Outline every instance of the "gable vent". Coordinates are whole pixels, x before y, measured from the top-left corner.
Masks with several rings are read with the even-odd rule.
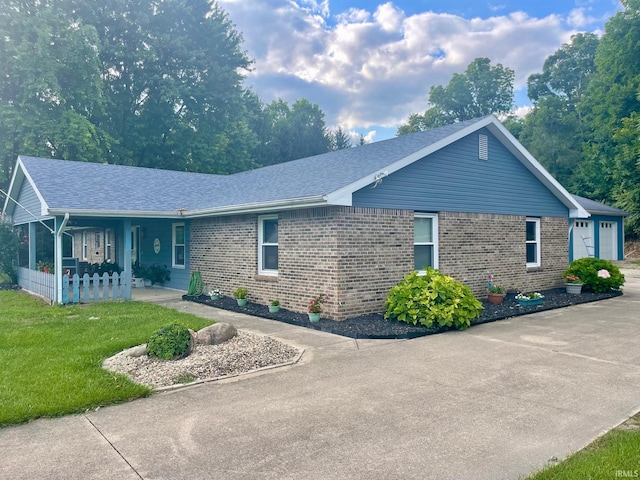
[[[488,139],[487,135],[479,134],[479,159],[482,160],[488,160]]]

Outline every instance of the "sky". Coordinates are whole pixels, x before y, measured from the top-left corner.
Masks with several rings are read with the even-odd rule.
[[[486,57],[515,71],[515,106],[518,113],[525,114],[530,103],[526,94],[526,81],[530,74],[541,72],[544,60],[579,32],[603,33],[605,22],[621,8],[617,0],[399,0],[385,2],[378,0],[217,0],[244,38],[243,48],[254,63],[245,81],[267,104],[281,97],[291,104],[302,97],[317,105],[325,114],[325,121],[329,129],[341,127],[356,140],[362,134],[368,142],[391,138],[412,113],[423,113],[428,107],[429,88],[434,85],[447,85],[453,73],[462,73],[476,57]]]

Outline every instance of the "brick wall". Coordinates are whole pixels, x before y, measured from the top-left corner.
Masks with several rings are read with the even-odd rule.
[[[278,220],[279,250],[278,277],[257,275],[257,261],[258,215],[244,215],[193,220],[191,227],[191,271],[200,271],[208,288],[220,288],[225,296],[241,286],[249,289],[249,300],[265,304],[276,297],[285,309],[305,313],[309,299],[321,292],[330,296],[323,315],[339,320],[362,314],[381,311],[389,289],[400,281],[413,267],[413,211],[351,207],[324,207],[281,212]],[[526,291],[562,285],[561,273],[568,264],[567,221],[563,218],[541,218],[541,268],[528,270],[525,265],[525,217],[518,216],[455,213],[439,213],[440,270],[467,284],[478,297],[486,296],[486,274],[491,271],[496,283]]]
[[[494,283],[523,291],[540,290],[563,285],[562,272],[568,267],[568,224],[566,218],[543,217],[540,222],[541,254],[541,268],[526,268],[526,246],[525,239],[526,217],[520,216],[441,212],[439,216],[440,270],[445,273],[468,285],[476,296],[485,298],[487,277],[489,272],[493,275]]]
[[[364,313],[382,310],[384,298],[389,289],[398,282],[411,267],[413,242],[413,213],[406,211],[345,207],[325,207],[283,212],[279,214],[278,229],[279,258],[277,277],[257,275],[257,241],[258,215],[250,215],[197,219],[191,223],[191,271],[201,271],[204,282],[211,288],[220,288],[224,295],[230,295],[239,285],[249,289],[249,300],[264,304],[277,297],[284,308],[305,314],[308,300],[322,292],[330,296],[323,313],[331,318],[342,319]]]

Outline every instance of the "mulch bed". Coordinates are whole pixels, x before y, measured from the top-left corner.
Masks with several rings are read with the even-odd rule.
[[[278,313],[270,313],[267,306],[249,302],[243,307],[238,306],[235,298],[223,297],[214,301],[207,296],[192,296],[184,295],[182,299],[218,308],[273,320],[357,339],[403,339],[420,337],[448,330],[440,328],[431,328],[385,319],[382,313],[376,313],[355,317],[342,321],[336,321],[324,318],[316,323],[309,322],[307,315],[290,311],[281,308]],[[565,307],[572,305],[597,301],[623,295],[620,291],[600,294],[585,292],[579,295],[566,294],[564,287],[540,292],[545,296],[543,305],[539,306],[520,307],[512,294],[508,294],[501,305],[493,305],[482,299],[483,309],[481,316],[473,321],[472,325],[482,324],[516,316]]]

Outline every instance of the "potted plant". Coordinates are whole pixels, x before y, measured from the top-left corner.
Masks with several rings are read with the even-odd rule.
[[[566,292],[570,294],[580,294],[583,286],[583,282],[581,280],[579,276],[570,274],[565,276],[565,282]]]
[[[136,261],[132,266],[132,279],[131,283],[133,288],[141,288],[145,286],[144,281],[144,277],[143,273],[145,269],[138,264],[140,263]]]
[[[219,289],[214,289],[208,292],[211,300],[219,300],[221,296],[221,293]]]
[[[489,303],[496,304],[501,304],[504,299],[506,294],[506,290],[504,286],[498,285],[491,285],[488,290],[488,299]]]
[[[273,300],[272,300],[268,308],[270,313],[276,313],[279,311],[280,307],[280,301],[276,299],[275,299]]]
[[[154,264],[150,266],[143,268],[141,274],[145,281],[145,286],[152,286],[156,284],[164,284],[165,282],[170,280],[170,271],[165,267]]]
[[[320,315],[322,311],[321,305],[328,300],[328,296],[325,294],[320,294],[309,301],[308,310],[309,321],[314,323],[320,321]]]
[[[537,292],[532,292],[530,293],[520,293],[515,297],[518,302],[520,306],[531,306],[540,305],[543,303],[544,297],[541,293]]]
[[[233,293],[233,295],[237,302],[238,306],[244,306],[248,303],[246,298],[248,291],[247,289],[243,287],[238,287]]]

